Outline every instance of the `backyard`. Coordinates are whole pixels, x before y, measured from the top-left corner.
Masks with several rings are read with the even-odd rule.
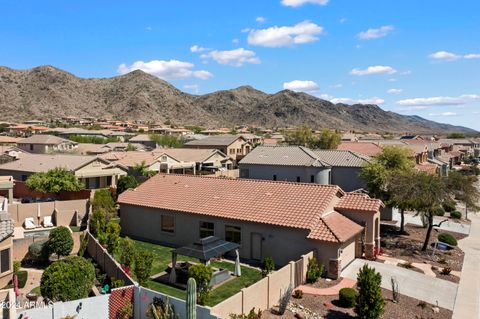
[[[237,293],[242,289],[251,285],[262,278],[261,271],[258,269],[242,265],[241,267],[242,275],[230,280],[213,289],[206,306],[213,306],[232,296]],[[135,248],[139,251],[144,250],[152,252],[154,256],[154,260],[152,266],[151,275],[158,274],[166,270],[172,260],[172,256],[171,252],[173,248],[155,244],[134,240]],[[186,299],[186,291],[178,288],[149,279],[146,285],[150,289],[182,299]],[[233,272],[235,267],[234,263],[224,260],[212,261],[211,266],[218,268],[223,268]],[[178,255],[177,260],[198,262],[198,260],[190,257]],[[114,255],[117,260],[121,260],[118,253]]]

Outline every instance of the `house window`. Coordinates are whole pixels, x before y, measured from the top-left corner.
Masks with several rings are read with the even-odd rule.
[[[232,226],[226,225],[225,228],[225,240],[231,242],[239,244],[241,244],[241,227],[236,226]]]
[[[30,151],[33,151],[34,149],[34,145],[32,144],[29,145]]]
[[[242,149],[240,147],[238,150],[237,148],[237,153],[240,154],[242,153]]]
[[[328,184],[331,184],[331,171],[329,171],[328,174]]]
[[[161,217],[161,229],[163,232],[174,233],[174,218],[173,216],[163,215]]]
[[[9,249],[5,249],[0,252],[0,273],[2,273],[6,272],[10,270],[10,249],[8,248]]]
[[[209,222],[205,222],[201,221],[200,224],[200,238],[204,238],[210,236],[214,236],[214,223]]]
[[[296,181],[298,182],[302,181],[301,180],[300,176],[297,176]]]
[[[310,183],[314,183],[315,181],[315,177],[316,176],[312,175],[310,177]]]
[[[235,149],[230,149],[229,152],[229,154],[232,154],[230,155],[235,154]]]
[[[21,181],[26,181],[28,177],[26,176],[28,175],[21,175]]]
[[[277,175],[273,175],[273,181],[276,181],[277,179]]]

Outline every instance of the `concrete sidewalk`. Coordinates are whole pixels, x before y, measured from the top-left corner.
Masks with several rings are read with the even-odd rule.
[[[468,235],[470,232],[470,225],[466,224],[462,224],[454,221],[448,220],[450,221],[445,222],[439,227],[435,227],[435,228],[464,234]],[[405,225],[408,224],[418,225],[421,226],[422,224],[420,216],[415,216],[410,213],[405,213]],[[400,227],[400,221],[401,217],[399,212],[393,214],[393,220],[397,221],[396,226]],[[436,216],[434,218],[434,224],[437,224],[442,221],[448,218],[444,217]],[[474,215],[472,212],[469,217]]]
[[[459,285],[458,292],[453,313],[453,319],[462,319],[466,318],[473,319],[480,319],[480,281],[479,277],[480,273],[480,216],[472,213],[468,215],[471,221],[471,229],[470,236],[464,239],[460,240],[458,246],[463,250],[465,254],[463,267]]]
[[[438,300],[439,306],[453,311],[458,285],[452,282],[441,279],[435,278],[410,270],[396,266],[367,260],[356,259],[342,271],[342,277],[356,279],[359,270],[366,262],[370,267],[374,267],[382,276],[382,281],[381,286],[386,289],[391,290],[391,277],[395,277],[399,285],[399,292],[404,295],[436,305]]]

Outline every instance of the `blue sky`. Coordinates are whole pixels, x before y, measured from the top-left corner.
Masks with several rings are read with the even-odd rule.
[[[19,70],[49,63],[81,77],[110,77],[139,68],[165,79],[183,91],[199,94],[246,85],[271,93],[287,88],[306,92],[336,102],[373,102],[385,109],[405,114],[416,114],[436,121],[468,126],[480,130],[480,0],[452,1],[436,0],[368,1],[348,0],[174,1],[19,1],[2,0],[0,4],[2,15],[0,22],[0,64]]]

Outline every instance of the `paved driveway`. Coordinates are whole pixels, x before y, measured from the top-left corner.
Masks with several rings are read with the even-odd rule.
[[[467,318],[472,319],[476,319],[480,318],[480,305],[479,301],[480,297],[480,281],[479,277],[480,273],[480,215],[471,213],[469,217],[471,220],[471,231],[470,236],[459,241],[459,247],[463,250],[465,254],[461,277],[452,319],[462,319]]]
[[[398,281],[400,294],[401,294],[436,305],[437,301],[439,306],[453,311],[458,285],[445,280],[430,277],[420,273],[407,269],[392,265],[371,261],[356,259],[346,268],[342,272],[342,277],[356,279],[359,269],[366,263],[375,268],[382,276],[382,281],[381,286],[386,289],[391,290],[391,277],[395,277]]]

